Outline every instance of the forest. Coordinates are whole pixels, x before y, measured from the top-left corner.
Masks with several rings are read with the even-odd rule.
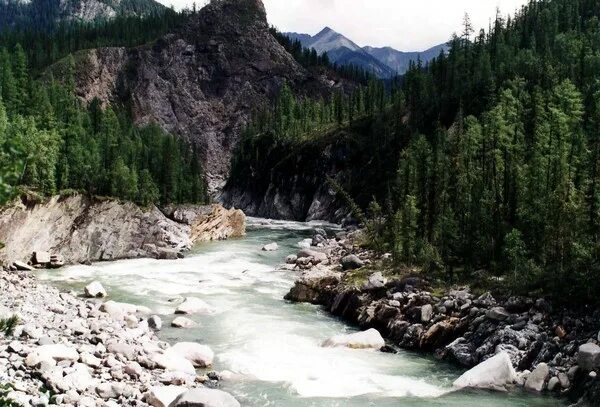
[[[208,199],[198,151],[155,125],[135,127],[126,105],[103,105],[96,99],[86,106],[74,95],[75,60],[73,53],[82,49],[104,46],[130,46],[143,44],[175,28],[185,20],[187,12],[177,13],[168,9],[141,17],[123,16],[107,21],[88,23],[67,22],[45,25],[43,30],[33,24],[29,15],[29,23],[6,28],[0,35],[0,172],[0,198],[7,199],[22,189],[45,196],[72,191],[115,197],[135,202],[145,206],[154,203],[204,203]],[[42,74],[49,65],[62,59],[67,71],[59,81]],[[44,2],[35,2],[40,7]]]
[[[425,272],[451,282],[471,281],[486,271],[515,294],[547,293],[562,301],[597,303],[600,284],[600,112],[600,3],[588,0],[547,0],[532,1],[513,18],[498,16],[488,31],[474,32],[467,15],[463,32],[449,40],[450,50],[427,65],[417,63],[386,93],[374,83],[352,94],[337,93],[330,101],[312,101],[294,97],[285,87],[273,111],[256,115],[255,123],[250,126],[238,154],[238,163],[284,145],[291,152],[303,141],[329,135],[332,128],[350,129],[357,120],[369,119],[378,123],[379,133],[364,132],[363,143],[378,139],[392,139],[399,147],[393,160],[385,159],[389,176],[369,204],[355,209],[364,212],[371,245],[378,250],[392,252],[397,265],[421,267]],[[332,180],[341,197],[352,188],[352,180]],[[383,142],[372,158],[375,163],[388,154],[389,143]]]

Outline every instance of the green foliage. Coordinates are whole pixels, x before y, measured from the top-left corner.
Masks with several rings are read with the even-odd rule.
[[[0,333],[1,333],[7,336],[11,336],[19,322],[19,320],[17,316],[13,316],[6,319],[0,319]]]
[[[55,82],[31,81],[22,48],[16,47],[12,53],[3,48],[0,52],[6,58],[0,65],[0,89],[7,89],[14,85],[14,92],[6,93],[5,106],[0,101],[0,195],[0,200],[5,201],[14,195],[16,186],[21,185],[45,197],[69,189],[100,195],[111,196],[135,202],[145,206],[154,203],[205,203],[208,197],[199,155],[195,149],[165,133],[156,124],[138,129],[123,109],[116,106],[103,108],[99,100],[92,101],[88,107],[83,106],[74,95],[73,77],[75,69],[74,58],[65,60],[65,86]]]

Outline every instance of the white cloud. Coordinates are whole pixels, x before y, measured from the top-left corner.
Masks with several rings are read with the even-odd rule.
[[[487,28],[496,13],[496,8],[500,9],[503,15],[512,14],[528,0],[263,0],[267,10],[269,22],[283,31],[293,31],[314,34],[327,25],[345,35],[360,45],[383,46],[392,46],[401,50],[422,50],[448,40],[453,32],[460,31],[464,14],[468,13],[476,29]],[[173,4],[178,8],[192,5],[190,0],[159,0],[167,4]],[[198,1],[199,6],[207,1]]]

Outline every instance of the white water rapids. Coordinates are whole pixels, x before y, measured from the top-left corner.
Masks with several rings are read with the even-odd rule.
[[[232,371],[235,377],[222,383],[222,388],[234,394],[243,406],[328,406],[502,406],[559,406],[555,400],[519,394],[498,394],[483,392],[448,393],[452,382],[462,372],[428,356],[402,352],[396,355],[364,350],[322,348],[318,345],[330,336],[356,330],[330,316],[319,307],[305,304],[292,304],[282,300],[299,274],[289,271],[273,271],[286,255],[298,251],[298,242],[310,235],[315,224],[267,221],[251,219],[247,238],[200,245],[184,259],[176,261],[134,260],[95,264],[91,266],[74,266],[42,273],[41,277],[64,289],[69,288],[82,292],[84,286],[93,280],[99,280],[109,292],[110,299],[148,306],[163,319],[162,339],[170,342],[193,341],[211,346],[216,355],[214,369]],[[169,328],[175,306],[173,300],[192,295],[201,298],[217,310],[213,315],[195,315],[190,317],[200,324],[191,330]],[[262,245],[276,241],[280,248],[275,252],[262,252]]]

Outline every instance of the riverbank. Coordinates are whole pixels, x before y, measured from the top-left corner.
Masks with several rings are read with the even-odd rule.
[[[195,206],[191,205],[170,206],[161,210],[154,205],[144,209],[132,203],[111,199],[75,194],[76,195],[55,196],[42,201],[26,195],[0,209],[0,241],[4,246],[0,251],[0,262],[14,270],[27,270],[34,266],[42,268],[99,261],[110,261],[119,259],[144,258],[176,259],[183,256],[196,242],[226,239],[230,237],[242,237],[245,233],[245,216],[241,210],[227,209],[220,205]],[[41,254],[41,261],[35,253]]]
[[[497,300],[490,292],[476,295],[467,287],[457,287],[441,292],[432,292],[427,281],[419,276],[400,277],[376,270],[389,270],[389,256],[378,257],[372,252],[361,250],[358,244],[360,232],[340,233],[334,239],[322,230],[317,232],[310,243],[311,247],[287,258],[288,269],[301,270],[302,275],[285,299],[321,305],[331,313],[364,329],[375,328],[389,341],[384,350],[391,352],[398,348],[431,353],[440,359],[449,360],[466,368],[473,367],[501,353],[506,354],[516,373],[512,384],[532,392],[546,392],[586,405],[600,405],[597,395],[599,385],[600,359],[599,335],[600,325],[600,311],[591,309],[585,312],[554,308],[546,299],[514,297]],[[495,385],[483,386],[492,389]]]
[[[0,382],[11,385],[6,397],[22,405],[44,406],[50,404],[87,407],[108,406],[150,406],[161,407],[186,405],[188,401],[205,402],[210,406],[240,406],[233,397],[222,391],[210,388],[216,386],[218,375],[209,371],[214,355],[209,347],[195,343],[177,343],[172,346],[160,340],[156,333],[162,326],[162,320],[145,307],[93,298],[85,299],[80,297],[83,293],[61,293],[57,289],[40,282],[29,272],[12,272],[0,270],[0,318],[18,315],[20,323],[11,337],[0,336]],[[96,285],[89,288],[87,295],[104,295],[103,288]]]

